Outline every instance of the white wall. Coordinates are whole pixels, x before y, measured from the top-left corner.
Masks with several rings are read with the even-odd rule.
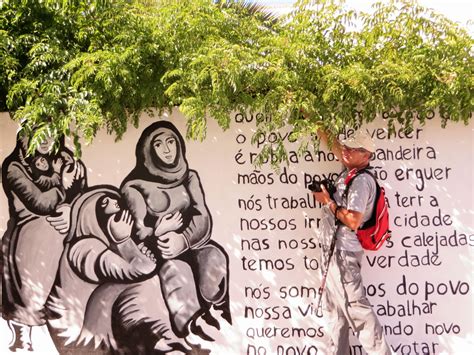
[[[416,129],[411,138],[385,139],[383,129],[370,126],[369,131],[380,135],[376,142],[379,148],[395,152],[406,148],[405,157],[400,160],[375,161],[372,165],[379,166],[391,205],[393,240],[377,252],[367,252],[363,267],[365,283],[375,310],[397,314],[379,316],[386,329],[389,341],[397,354],[468,354],[473,345],[473,301],[472,284],[474,229],[473,157],[474,153],[473,124],[468,125],[449,123],[447,129],[441,129],[439,119],[435,118]],[[317,289],[319,285],[318,248],[315,231],[304,222],[319,215],[319,208],[282,208],[284,198],[306,199],[311,198],[304,186],[304,175],[339,172],[341,168],[337,161],[310,163],[299,157],[300,163],[281,168],[287,175],[279,175],[269,168],[255,170],[247,157],[258,148],[249,144],[254,123],[236,123],[234,114],[231,129],[223,133],[210,119],[207,139],[203,142],[187,141],[188,165],[199,173],[214,223],[212,238],[224,246],[230,258],[230,297],[234,325],[223,329],[215,344],[210,345],[216,354],[253,354],[252,349],[260,349],[258,354],[281,354],[314,354],[317,347],[319,355],[326,353],[327,336],[324,330],[324,321],[310,312],[316,306],[315,297],[301,296],[297,290]],[[91,147],[84,147],[82,159],[87,168],[89,185],[108,184],[118,186],[135,164],[134,148],[140,134],[154,119],[144,116],[138,129],[130,127],[122,141],[114,143],[114,138],[101,132]],[[1,143],[0,154],[1,162],[11,152],[15,144],[16,124],[1,113],[0,120]],[[273,218],[282,227],[275,230],[241,230],[241,218],[254,221]],[[38,353],[51,353],[51,345],[44,331],[34,330],[33,339]],[[270,311],[271,319],[245,317],[245,307],[256,309],[275,307],[276,312]],[[4,232],[8,218],[7,202],[3,191],[0,195],[0,234]],[[307,336],[284,337],[279,329],[274,336],[274,328],[289,328],[296,327],[305,329]],[[0,324],[0,353],[7,352],[8,331],[3,320]],[[239,183],[239,174],[255,174],[262,183],[246,184]],[[176,112],[171,119],[184,134],[185,130],[182,116]],[[406,316],[400,313],[408,309],[418,305],[421,312]],[[256,268],[263,258],[275,268]],[[290,244],[291,248],[279,250],[279,241]],[[355,340],[352,354],[362,354]],[[314,247],[305,248],[305,241],[314,240]],[[290,174],[295,183],[286,183],[284,178]],[[251,251],[245,241],[253,241]],[[295,149],[294,144],[288,143],[288,149]],[[292,296],[284,297],[290,288]],[[418,227],[413,223],[418,216]],[[412,151],[419,151],[414,158]]]

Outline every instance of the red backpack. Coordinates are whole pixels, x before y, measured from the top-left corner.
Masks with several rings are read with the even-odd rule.
[[[345,181],[346,187],[344,194],[346,197],[350,186],[354,178],[362,173],[366,173],[372,177],[376,184],[376,192],[374,209],[370,218],[357,229],[356,234],[363,248],[367,250],[371,250],[375,251],[379,249],[385,241],[385,240],[391,236],[391,232],[389,228],[389,224],[388,201],[386,197],[384,188],[379,185],[376,178],[372,172],[371,172],[367,168],[349,173]]]

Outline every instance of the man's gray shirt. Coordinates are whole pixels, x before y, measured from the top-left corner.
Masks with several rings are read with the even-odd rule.
[[[376,185],[373,177],[366,173],[362,173],[354,178],[350,186],[347,196],[343,197],[346,187],[345,180],[350,170],[346,169],[340,175],[336,182],[336,191],[333,197],[337,205],[346,209],[363,213],[362,224],[368,220],[372,214],[376,192]],[[362,251],[362,248],[355,232],[348,227],[341,223],[337,235],[336,249],[350,251]],[[321,227],[319,230],[319,239],[323,245],[329,246],[336,227],[334,217],[328,206],[323,206],[322,211]]]

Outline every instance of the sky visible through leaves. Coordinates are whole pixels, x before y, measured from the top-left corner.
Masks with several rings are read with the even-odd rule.
[[[450,19],[462,23],[460,24],[465,24],[469,21],[474,21],[474,1],[470,0],[420,0],[419,3],[424,6],[434,8],[437,12],[441,13]],[[296,1],[288,0],[252,0],[249,2],[252,2],[264,5],[274,9],[278,12],[284,12],[289,11]],[[369,11],[371,6],[375,1],[373,0],[348,0],[347,2],[348,6],[353,7],[367,11]],[[474,27],[471,23],[469,27],[471,33],[474,33]]]

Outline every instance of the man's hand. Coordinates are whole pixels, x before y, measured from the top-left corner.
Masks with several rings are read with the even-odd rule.
[[[331,201],[331,198],[328,192],[323,184],[321,184],[321,192],[313,192],[313,194],[316,200],[322,204],[325,205]]]
[[[189,248],[186,240],[183,234],[179,234],[175,232],[171,231],[171,232],[166,233],[158,238],[157,243],[158,248],[161,252],[163,259],[171,259],[176,257]]]
[[[331,150],[336,157],[341,163],[342,160],[342,146],[337,137],[330,137],[328,132],[324,130],[322,124],[317,130],[317,134],[323,144]]]

